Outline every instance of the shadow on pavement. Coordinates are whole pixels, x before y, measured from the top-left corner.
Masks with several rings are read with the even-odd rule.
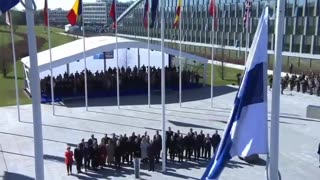
[[[182,93],[182,102],[187,102],[199,100],[206,99],[210,98],[210,87],[201,88],[189,90],[184,90]],[[148,105],[148,100],[147,95],[140,95],[136,96],[120,96],[120,105]],[[89,106],[117,106],[117,97],[110,97],[108,98],[97,98],[89,99]],[[213,96],[215,97],[230,93],[236,91],[237,89],[232,87],[226,86],[218,86],[213,88]],[[179,95],[178,91],[170,91],[166,90],[166,104],[179,103]],[[83,107],[85,106],[84,102],[84,98],[74,100],[67,100],[63,101],[64,105],[68,107]],[[153,92],[151,95],[151,104],[161,104],[161,92]]]
[[[23,175],[11,172],[9,172],[5,171],[3,178],[3,180],[33,180],[35,179],[24,175]]]

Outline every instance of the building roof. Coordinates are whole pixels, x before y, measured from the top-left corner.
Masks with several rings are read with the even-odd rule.
[[[52,55],[52,68],[64,65],[78,60],[83,59],[83,39],[79,39],[74,41],[73,41],[51,49]],[[116,38],[113,36],[98,36],[92,37],[85,38],[86,57],[90,57],[105,51],[111,51],[116,49]],[[124,38],[118,37],[118,49],[133,48],[139,48],[146,49],[148,48],[148,44],[144,42],[137,41]],[[45,71],[50,69],[50,51],[46,50],[38,53],[38,62],[39,72]],[[181,58],[191,59],[203,63],[207,63],[208,59],[202,57],[187,53],[181,52]],[[179,51],[175,49],[164,47],[164,53],[169,54],[176,56],[179,56]],[[21,62],[28,68],[30,67],[30,61],[29,56],[22,58]],[[161,46],[157,44],[150,44],[150,49],[157,51],[161,51]]]

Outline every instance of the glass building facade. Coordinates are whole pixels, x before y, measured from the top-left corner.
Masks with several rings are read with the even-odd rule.
[[[286,7],[284,25],[284,39],[283,50],[285,53],[285,60],[299,60],[299,65],[301,60],[309,61],[313,59],[320,59],[320,34],[319,26],[320,4],[319,0],[286,0]],[[216,26],[216,30],[214,33],[214,44],[221,47],[231,57],[244,57],[244,51],[246,44],[246,30],[243,25],[243,19],[245,8],[245,0],[216,0],[217,11]],[[210,57],[211,49],[212,19],[209,15],[208,11],[210,0],[183,0],[182,21],[182,38],[184,42],[190,42],[189,46],[183,45],[183,51],[196,53]],[[147,30],[143,27],[144,1],[138,6],[130,11],[132,12],[120,21],[123,26],[119,26],[118,33],[125,35],[132,35],[138,40],[144,40],[147,35]],[[165,0],[165,39],[173,41],[179,39],[179,29],[174,29],[173,25],[177,3],[177,0]],[[251,43],[261,14],[265,5],[266,1],[256,0],[252,0],[251,17],[249,20],[249,38]],[[274,33],[276,0],[269,0],[270,11],[269,32],[270,33],[268,46],[271,51],[269,58],[273,58],[272,51],[275,47],[275,35]],[[155,27],[149,31],[152,38],[160,38],[160,12],[158,7],[158,9]],[[177,43],[167,43],[165,45],[174,48],[178,48]],[[222,53],[217,50],[217,54]],[[154,41],[151,43],[160,43]],[[240,48],[236,47],[238,43]],[[240,56],[238,50],[240,49]]]

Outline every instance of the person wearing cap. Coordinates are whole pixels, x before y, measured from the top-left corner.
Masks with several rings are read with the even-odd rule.
[[[72,172],[73,156],[73,152],[72,152],[70,147],[67,147],[67,151],[65,153],[65,161],[67,168],[67,174],[69,175],[71,174],[72,176]]]

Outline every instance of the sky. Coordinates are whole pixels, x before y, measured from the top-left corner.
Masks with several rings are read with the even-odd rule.
[[[76,0],[48,0],[48,8],[51,9],[61,8],[66,10],[70,10],[72,7],[75,1]],[[46,0],[35,0],[36,5],[38,10],[44,8],[44,1]],[[17,9],[22,10],[24,9],[22,5],[20,3],[18,6],[17,4]],[[83,0],[84,3],[89,2],[96,2],[96,0]],[[121,2],[125,2],[129,0],[120,0]]]

